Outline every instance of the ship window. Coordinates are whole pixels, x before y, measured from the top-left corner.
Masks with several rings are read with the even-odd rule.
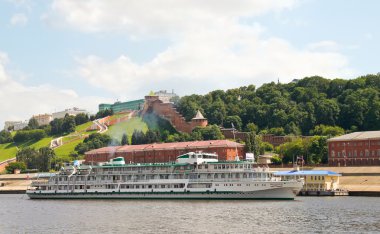
[[[218,178],[218,174],[215,174],[214,177],[216,180]]]
[[[161,185],[161,188],[165,188],[165,185]]]
[[[135,188],[138,189],[139,189],[139,185],[136,185]]]

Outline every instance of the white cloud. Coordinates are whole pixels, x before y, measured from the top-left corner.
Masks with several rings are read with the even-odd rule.
[[[307,47],[311,50],[316,51],[337,51],[339,49],[339,45],[334,41],[330,41],[327,40],[318,42],[314,43],[312,43]]]
[[[261,39],[257,30],[237,25],[232,31],[226,31],[222,28],[188,34],[179,42],[175,43],[146,64],[138,64],[132,61],[127,55],[123,55],[113,61],[107,61],[95,56],[89,56],[78,60],[80,68],[80,75],[90,82],[93,86],[102,87],[117,94],[128,93],[136,97],[139,93],[157,89],[174,88],[182,94],[205,92],[215,89],[225,89],[250,84],[260,84],[280,78],[282,82],[290,81],[295,78],[299,78],[312,75],[320,75],[328,77],[333,77],[349,75],[353,72],[348,68],[347,59],[342,55],[336,52],[312,50],[299,50],[290,45],[287,41],[277,38]]]
[[[12,78],[6,70],[6,64],[8,60],[7,55],[0,52],[0,100],[2,100],[0,103],[0,124],[7,120],[24,120],[29,119],[33,114],[50,113],[76,106],[79,107],[86,108],[90,111],[95,112],[97,111],[97,105],[102,102],[111,101],[98,97],[79,97],[74,90],[63,90],[49,85],[27,86],[15,81]]]
[[[150,90],[174,88],[180,94],[201,93],[220,88],[225,89],[250,84],[259,85],[279,78],[283,82],[312,75],[320,75],[328,77],[351,76],[354,72],[349,68],[347,58],[335,49],[339,46],[333,41],[318,42],[305,49],[298,49],[285,40],[276,37],[264,36],[265,28],[254,21],[254,17],[271,12],[292,8],[297,4],[296,0],[277,1],[273,0],[245,0],[227,1],[213,0],[207,1],[197,0],[193,1],[177,0],[155,1],[142,0],[136,1],[98,0],[80,1],[54,0],[50,11],[44,18],[52,26],[67,26],[85,32],[104,32],[108,33],[123,32],[138,40],[154,36],[162,37],[173,43],[154,56],[154,58],[142,65],[132,60],[130,55],[121,53],[119,57],[112,61],[93,55],[77,58],[79,74],[94,86],[103,88],[119,95],[128,95],[128,97],[141,97]],[[241,24],[242,19],[250,23]]]
[[[16,26],[23,26],[27,24],[28,20],[27,16],[23,14],[19,13],[14,15],[13,15],[10,21],[11,25]]]
[[[116,31],[122,31],[130,33],[132,35],[173,34],[189,29],[199,28],[206,22],[219,24],[239,17],[260,15],[269,11],[291,8],[295,4],[296,0],[284,0],[280,1],[272,0],[237,0],[233,1],[225,0],[195,0],[191,1],[185,0],[164,0],[158,1],[144,0],[132,1],[112,0],[108,1],[98,0],[79,1],[75,0],[55,0],[51,7],[51,12],[43,17],[49,24],[56,25],[66,25],[87,32]]]

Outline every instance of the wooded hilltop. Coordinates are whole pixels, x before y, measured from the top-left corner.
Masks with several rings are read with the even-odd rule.
[[[215,124],[230,128],[232,121],[238,130],[249,131],[255,130],[262,133],[272,133],[278,135],[314,135],[313,130],[319,125],[339,126],[347,132],[356,131],[380,130],[380,73],[373,75],[368,75],[349,80],[343,79],[328,79],[318,76],[308,77],[285,84],[272,82],[265,84],[258,88],[252,85],[226,90],[216,90],[204,95],[192,95],[182,97],[177,104],[178,111],[188,120],[192,118],[195,112],[199,109],[208,120],[210,124]]]

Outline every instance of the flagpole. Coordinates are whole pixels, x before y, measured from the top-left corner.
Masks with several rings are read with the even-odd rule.
[[[236,144],[235,133],[235,128],[233,122],[231,122],[232,127],[233,129],[232,128],[234,138],[235,146],[235,154],[236,152],[235,160],[238,161],[237,158],[238,160],[237,142]]]

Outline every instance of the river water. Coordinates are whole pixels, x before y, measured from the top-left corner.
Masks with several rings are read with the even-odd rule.
[[[297,197],[295,201],[200,201],[140,200],[30,200],[24,195],[0,195],[0,233],[332,233],[380,233],[380,198],[364,197]]]

